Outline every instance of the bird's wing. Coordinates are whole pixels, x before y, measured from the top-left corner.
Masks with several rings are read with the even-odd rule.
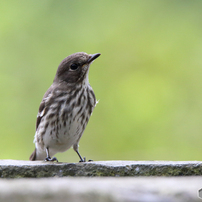
[[[55,85],[57,84],[53,83],[44,95],[44,96],[41,103],[40,104],[38,113],[37,117],[36,126],[36,130],[37,130],[42,118],[46,115],[50,107],[55,99],[59,98],[60,101],[60,97],[66,94],[71,92],[71,90],[66,86],[61,87],[60,85]]]
[[[37,130],[42,118],[43,118],[43,116],[47,113],[48,109],[48,102],[52,96],[53,92],[52,91],[52,87],[50,87],[45,94],[43,98],[41,104],[40,102],[39,110],[37,115],[36,126],[36,130]]]

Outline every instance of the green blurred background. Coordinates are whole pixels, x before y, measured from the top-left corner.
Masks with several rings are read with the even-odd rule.
[[[175,0],[134,0],[120,1],[116,0],[88,1],[77,0],[73,1],[38,0],[32,1],[18,0],[0,1],[0,97],[0,159],[20,159],[27,160],[34,149],[33,141],[35,130],[35,123],[39,105],[44,94],[52,82],[57,68],[62,59],[75,52],[99,53],[103,54],[91,66],[89,79],[99,103],[96,107],[82,138],[80,142],[80,154],[94,160],[202,160],[202,52],[202,1]],[[73,162],[78,162],[79,158],[71,148],[68,152],[55,155],[60,161]]]

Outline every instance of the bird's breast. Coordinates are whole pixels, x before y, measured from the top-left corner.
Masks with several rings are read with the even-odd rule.
[[[91,114],[96,104],[96,101],[94,93],[92,89],[87,89],[83,88],[83,89],[78,90],[69,94],[62,93],[62,96],[56,96],[55,100],[54,100],[52,105],[50,105],[49,109],[46,115],[42,119],[37,131],[38,136],[40,136],[45,146],[61,147],[61,149],[66,148],[67,149],[77,142],[78,142],[83,133],[88,122]]]

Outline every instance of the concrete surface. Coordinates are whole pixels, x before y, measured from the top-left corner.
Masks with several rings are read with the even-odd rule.
[[[54,162],[34,161],[7,160],[6,160],[0,160],[0,178],[22,178],[29,177],[33,178],[48,177],[52,177],[56,176],[60,177],[67,176],[191,176],[202,175],[202,162],[194,161],[189,162],[167,161],[107,161],[79,163],[58,163]]]

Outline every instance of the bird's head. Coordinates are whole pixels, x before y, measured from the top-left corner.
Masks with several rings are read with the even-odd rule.
[[[88,72],[90,65],[96,58],[100,56],[100,53],[93,54],[89,54],[82,52],[77,52],[79,53],[75,53],[63,59],[58,68],[55,77],[54,82],[62,82],[64,81],[70,84],[72,84],[84,81],[86,79],[88,79]]]

